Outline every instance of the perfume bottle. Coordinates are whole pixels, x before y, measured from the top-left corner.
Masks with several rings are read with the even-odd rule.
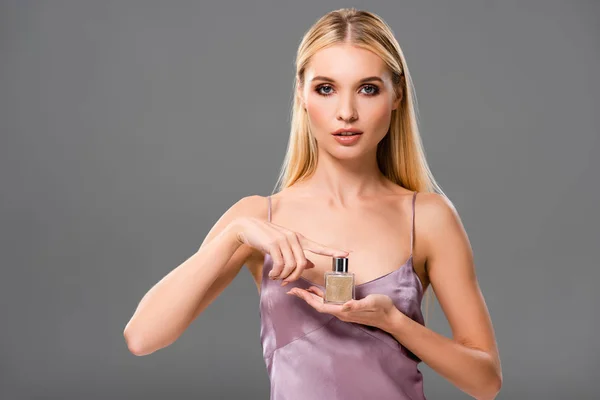
[[[332,261],[332,271],[328,271],[324,273],[325,291],[324,302],[327,303],[342,304],[350,300],[355,299],[355,277],[353,272],[348,272],[348,257],[334,257]]]

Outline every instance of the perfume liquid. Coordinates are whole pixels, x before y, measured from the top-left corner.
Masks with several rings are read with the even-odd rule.
[[[355,299],[355,277],[353,272],[348,272],[348,258],[344,257],[334,257],[332,263],[332,271],[325,272],[324,277],[325,287],[324,303],[342,304],[350,300]]]

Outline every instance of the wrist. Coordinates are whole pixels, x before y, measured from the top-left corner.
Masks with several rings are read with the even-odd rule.
[[[409,318],[397,308],[393,307],[386,315],[382,324],[381,329],[390,333],[395,332],[401,330],[405,323],[406,318]]]

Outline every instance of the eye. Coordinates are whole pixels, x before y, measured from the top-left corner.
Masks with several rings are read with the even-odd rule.
[[[377,86],[373,85],[366,85],[362,88],[372,88],[372,90],[368,95],[372,96],[378,94],[379,92],[379,88]]]
[[[326,97],[331,95],[333,90],[331,86],[326,84],[325,85],[321,85],[315,88],[315,91],[319,94]],[[368,85],[363,86],[362,89],[366,89],[364,88],[371,89],[364,93],[368,96],[374,96],[378,94],[379,92],[379,88],[375,85],[368,84]],[[326,90],[328,91],[324,92],[320,89],[328,89]]]
[[[324,96],[328,96],[331,95],[331,92],[324,93],[320,90],[323,89],[332,89],[331,86],[327,85],[322,85],[320,86],[319,86],[315,89],[317,93],[318,93]]]

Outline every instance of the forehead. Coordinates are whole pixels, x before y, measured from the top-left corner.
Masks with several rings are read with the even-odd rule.
[[[348,44],[330,46],[320,50],[313,55],[306,68],[305,77],[308,82],[316,75],[326,76],[341,82],[347,81],[352,82],[368,76],[374,75],[379,76],[383,79],[387,79],[389,72],[387,66],[381,58],[376,54],[369,50]]]

